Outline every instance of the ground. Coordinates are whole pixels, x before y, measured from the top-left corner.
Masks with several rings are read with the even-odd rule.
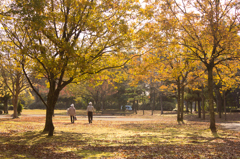
[[[60,111],[55,111],[55,115],[53,118],[55,129],[53,137],[49,137],[42,132],[45,122],[45,116],[40,111],[30,112],[23,112],[19,119],[12,119],[4,115],[0,115],[0,158],[225,158],[240,158],[240,135],[239,131],[228,129],[224,125],[232,125],[239,124],[239,120],[240,114],[227,114],[227,122],[224,118],[220,119],[216,115],[216,124],[218,132],[213,135],[209,129],[209,118],[207,115],[205,120],[198,118],[196,114],[184,114],[184,123],[180,123],[176,122],[176,114],[172,113],[161,115],[155,110],[153,117],[150,111],[145,111],[144,116],[140,110],[137,115],[119,116],[94,116],[93,124],[88,124],[86,115],[78,113],[78,120],[73,124],[70,123],[70,118]]]

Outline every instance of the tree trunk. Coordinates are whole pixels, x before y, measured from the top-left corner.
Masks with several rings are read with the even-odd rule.
[[[8,100],[9,98],[8,97],[4,97],[3,101],[4,103],[4,114],[8,114]]]
[[[216,97],[216,101],[218,110],[217,108],[218,111],[219,117],[220,119],[221,117],[221,116],[223,105],[223,101],[221,93],[218,86],[217,85],[215,91]]]
[[[237,108],[239,108],[239,92],[237,92],[237,101],[236,99],[237,104]]]
[[[54,110],[59,94],[60,91],[59,90],[55,90],[55,84],[51,84],[54,86],[50,86],[50,89],[48,94],[47,103],[46,118],[45,127],[43,131],[46,132],[48,132],[48,136],[53,136],[54,128],[53,122],[52,119],[54,111]]]
[[[15,96],[14,94],[12,100],[14,113],[13,114],[13,118],[18,118],[17,106],[18,102],[18,95],[16,94]]]
[[[221,96],[221,94],[219,94],[217,98],[219,99],[217,99],[218,103],[218,108],[219,114],[219,118],[221,118],[222,108],[222,102],[219,101],[222,101]]]
[[[181,96],[182,96],[181,99],[181,120],[183,123],[183,118],[184,104],[184,86],[181,87],[181,93],[182,91]]]
[[[137,105],[135,107],[135,114],[137,114],[138,104],[138,99],[137,101]]]
[[[209,105],[210,121],[210,128],[213,133],[217,132],[216,131],[215,120],[214,108],[213,97],[213,75],[212,70],[213,72],[213,66],[208,66],[208,89]]]
[[[190,104],[190,111],[192,115],[192,107],[193,103],[191,101]]]
[[[178,77],[177,84],[177,121],[181,121],[180,113],[181,111],[180,102],[181,104],[180,97],[180,91],[181,93],[180,86],[180,77]]]
[[[160,92],[160,100],[161,110],[161,114],[163,114],[163,103],[162,96],[162,92]]]
[[[198,117],[201,118],[201,107],[200,100],[198,100]],[[199,98],[199,94],[198,92],[198,96]]]
[[[194,105],[195,103],[194,107],[194,111],[196,114],[197,108],[197,101],[194,101]]]
[[[186,112],[189,113],[189,109],[188,111],[189,107],[189,101],[186,101]]]
[[[133,103],[133,107],[132,108],[133,112],[135,112],[135,108],[136,110],[135,105],[135,99],[134,97]]]
[[[204,92],[203,88],[204,89],[202,84],[202,104],[203,116],[203,120],[205,120],[205,103]]]
[[[145,105],[143,103],[143,116],[144,114]]]
[[[223,100],[224,106],[225,118],[225,122],[227,120],[226,115],[226,100],[225,91],[223,91]]]
[[[53,106],[49,105],[48,106],[46,112],[46,118],[45,127],[43,131],[46,132],[48,132],[48,136],[53,136],[54,128],[53,121],[52,123],[53,112],[53,108],[54,110]]]
[[[153,95],[152,108],[152,116],[155,109],[155,87],[153,91]]]

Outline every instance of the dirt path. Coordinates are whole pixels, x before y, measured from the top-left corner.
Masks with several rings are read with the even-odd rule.
[[[221,124],[224,128],[236,131],[239,131],[240,133],[240,123],[221,123],[220,126]]]

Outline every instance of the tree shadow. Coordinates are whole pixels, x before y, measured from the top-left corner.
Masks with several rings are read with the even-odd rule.
[[[183,121],[178,121],[178,123],[179,125],[184,124],[186,123]]]
[[[217,136],[211,137],[205,137],[199,136],[193,132],[186,135],[186,137],[190,142],[186,144],[180,142],[174,143],[169,142],[168,139],[177,138],[181,140],[181,136],[176,136],[171,133],[161,136],[166,139],[162,141],[156,140],[160,137],[157,135],[142,135],[136,134],[133,136],[124,136],[123,140],[116,138],[113,141],[106,138],[100,139],[94,139],[91,134],[76,133],[60,131],[55,132],[53,137],[46,139],[47,135],[40,132],[33,132],[29,131],[20,136],[15,135],[9,136],[9,140],[4,142],[0,143],[0,154],[5,155],[0,157],[7,158],[19,158],[16,156],[24,156],[27,158],[77,158],[91,158],[93,155],[98,156],[105,155],[105,158],[112,157],[107,155],[119,154],[123,154],[127,156],[126,158],[152,158],[160,156],[164,158],[186,158],[186,154],[192,155],[188,158],[216,158],[219,154],[223,158],[235,158],[240,157],[240,142],[235,142],[236,138],[221,138]],[[142,140],[146,140],[150,142],[154,141],[153,144],[147,144]],[[136,124],[138,128],[141,129],[141,124]],[[1,141],[5,140],[0,136]],[[128,124],[134,126],[135,124]],[[177,129],[173,131],[176,133]],[[103,135],[109,135],[107,132],[106,134]]]
[[[63,132],[64,131],[54,133],[54,136],[50,137],[48,137],[46,133],[45,135],[43,132],[33,132],[29,131],[24,133],[21,136],[15,135],[8,136],[8,139],[4,138],[0,135],[0,140],[3,141],[0,145],[0,154],[6,155],[2,158],[19,158],[16,156],[24,156],[27,158],[67,158],[74,158],[76,157],[74,153],[72,152],[61,152],[61,148],[59,147],[79,147],[87,144],[87,141],[83,139],[83,134],[79,133],[75,133]]]

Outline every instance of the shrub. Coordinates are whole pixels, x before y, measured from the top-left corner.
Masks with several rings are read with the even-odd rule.
[[[0,114],[3,114],[3,112],[4,111],[0,110]]]
[[[22,102],[18,102],[17,111],[19,115],[21,114],[23,107],[24,106],[20,103]]]
[[[40,101],[41,102],[35,102],[29,105],[28,108],[31,109],[46,109],[45,105]]]
[[[70,105],[68,105],[62,102],[58,102],[57,104],[56,102],[55,109],[63,109],[63,110],[67,109]]]
[[[176,103],[165,101],[163,101],[163,110],[167,111],[171,111],[176,107],[175,104]],[[160,109],[161,109],[161,108],[160,107]]]

